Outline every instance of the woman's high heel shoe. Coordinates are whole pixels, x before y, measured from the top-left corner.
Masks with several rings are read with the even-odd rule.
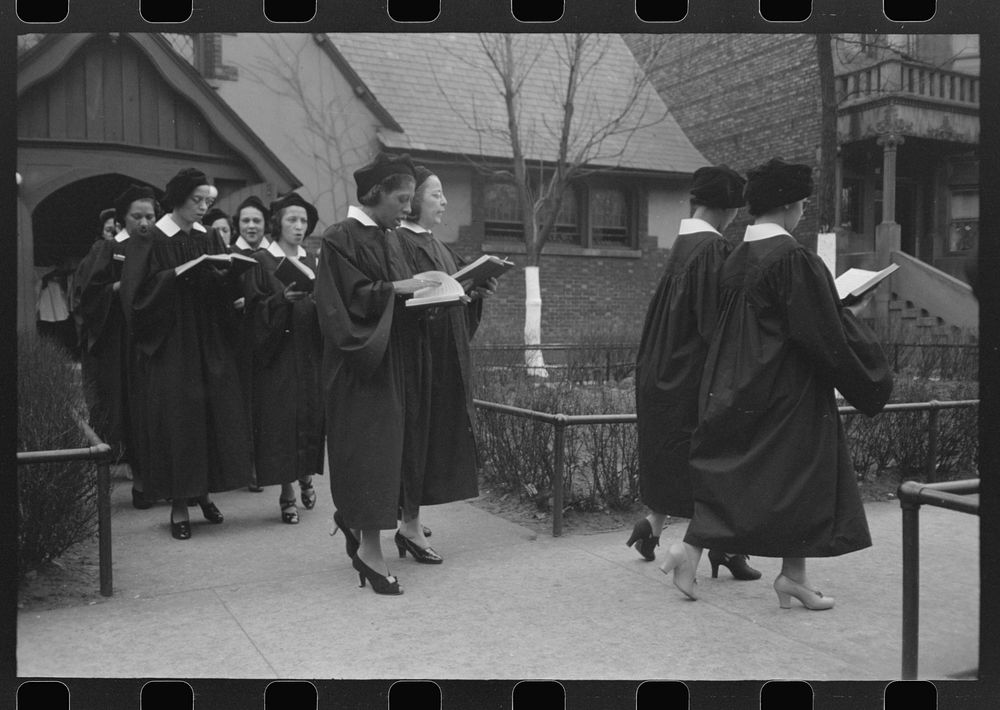
[[[317,497],[311,478],[307,481],[301,480],[299,481],[300,493],[302,504],[305,509],[309,510],[313,509],[316,503]]]
[[[697,583],[695,576],[695,570],[687,555],[685,547],[681,544],[675,544],[670,547],[667,553],[667,558],[660,569],[665,575],[673,571],[673,585],[691,600],[698,600],[694,587]]]
[[[224,521],[224,517],[214,502],[202,503],[199,499],[198,503],[202,511],[204,518],[209,522],[215,524],[220,524]]]
[[[356,555],[352,559],[352,565],[359,572],[360,587],[364,587],[366,580],[371,582],[372,589],[376,594],[389,595],[399,595],[403,593],[398,584],[398,580],[393,576],[384,576],[376,572],[369,567]]]
[[[747,555],[734,554],[732,555],[725,553],[712,550],[708,553],[708,558],[711,565],[712,577],[717,579],[718,573],[718,569],[720,565],[728,568],[735,579],[744,581],[749,580],[755,580],[761,578],[761,572],[749,566]]]
[[[171,514],[170,524],[172,537],[179,540],[186,540],[191,538],[191,532],[190,521],[186,520],[175,522]]]
[[[395,535],[395,542],[400,558],[404,558],[408,550],[412,557],[418,562],[428,564],[441,564],[444,559],[429,546],[425,548],[421,548],[413,541],[407,538],[397,531]]]
[[[782,573],[775,579],[773,586],[779,600],[779,606],[785,610],[791,607],[791,597],[795,597],[805,608],[812,610],[827,610],[834,607],[834,599],[830,597],[824,597],[822,593],[811,589],[790,579]]]
[[[655,556],[654,548],[659,545],[659,536],[653,536],[650,522],[645,517],[634,525],[632,533],[626,544],[629,548],[633,546],[646,561],[655,561]]]
[[[344,534],[346,551],[349,557],[354,558],[360,545],[360,543],[351,530],[344,522],[342,517],[339,511],[335,511],[333,515],[334,522],[336,526],[332,534],[335,534],[337,530],[342,530]]]

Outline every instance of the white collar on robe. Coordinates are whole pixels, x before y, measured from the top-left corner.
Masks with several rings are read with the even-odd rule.
[[[375,221],[362,210],[360,208],[350,205],[348,211],[348,218],[352,218],[366,226],[372,226],[382,228]]]
[[[408,220],[403,220],[401,226],[415,233],[432,235],[431,230],[427,229],[419,224]]]
[[[114,240],[119,243],[129,239],[130,236],[126,229],[122,229],[119,233],[115,235]]]
[[[166,214],[154,225],[161,230],[167,237],[171,237],[181,230],[180,226],[173,220],[171,214]],[[195,222],[192,228],[194,231],[207,232],[206,228],[201,223]]]
[[[282,258],[288,256],[277,242],[271,242],[266,248],[267,251],[278,258]],[[300,259],[308,254],[307,252],[300,244],[297,248],[296,258]]]
[[[232,248],[246,250],[254,251],[261,248],[266,249],[270,247],[271,243],[266,236],[262,236],[260,246],[256,248],[252,247],[242,236],[238,236],[236,241]]]
[[[708,232],[711,232],[722,236],[717,230],[704,220],[691,217],[693,218],[685,218],[681,220],[678,233],[680,235]]]
[[[743,241],[746,242],[760,240],[782,235],[791,236],[788,232],[777,224],[769,223],[763,223],[761,224],[752,224],[747,226]]]

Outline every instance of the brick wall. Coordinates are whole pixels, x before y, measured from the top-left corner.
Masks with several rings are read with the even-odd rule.
[[[724,163],[741,172],[777,156],[789,162],[806,163],[817,169],[820,140],[821,99],[814,38],[803,34],[675,34],[667,35],[629,35],[624,38],[641,62],[648,53],[651,42],[663,42],[662,53],[652,80],[673,115],[694,145],[714,164]],[[807,244],[818,229],[815,200],[809,202],[795,235]],[[737,238],[751,219],[743,212],[727,231],[727,237]]]

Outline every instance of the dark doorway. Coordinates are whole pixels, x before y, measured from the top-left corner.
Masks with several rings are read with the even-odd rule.
[[[910,255],[919,258],[917,251],[917,233],[919,226],[916,212],[918,187],[915,183],[908,180],[897,180],[896,187],[896,219],[900,226],[901,251]]]
[[[83,179],[60,188],[41,201],[32,213],[32,229],[34,237],[34,266],[39,267],[54,266],[68,262],[77,262],[86,255],[94,241],[101,237],[102,227],[99,218],[100,212],[113,206],[114,199],[126,190],[130,184],[146,185],[143,181],[114,173]]]

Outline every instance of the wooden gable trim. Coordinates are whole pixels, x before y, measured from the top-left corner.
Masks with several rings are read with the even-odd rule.
[[[246,160],[264,181],[271,182],[283,193],[300,187],[302,183],[264,143],[225,101],[221,99],[196,70],[175,53],[164,39],[157,34],[145,33],[121,33],[121,37],[127,37],[149,60],[167,85],[189,101],[205,118],[218,138]],[[23,56],[18,71],[18,95],[62,69],[80,47],[96,33],[73,33],[60,36],[52,41],[41,43]]]

